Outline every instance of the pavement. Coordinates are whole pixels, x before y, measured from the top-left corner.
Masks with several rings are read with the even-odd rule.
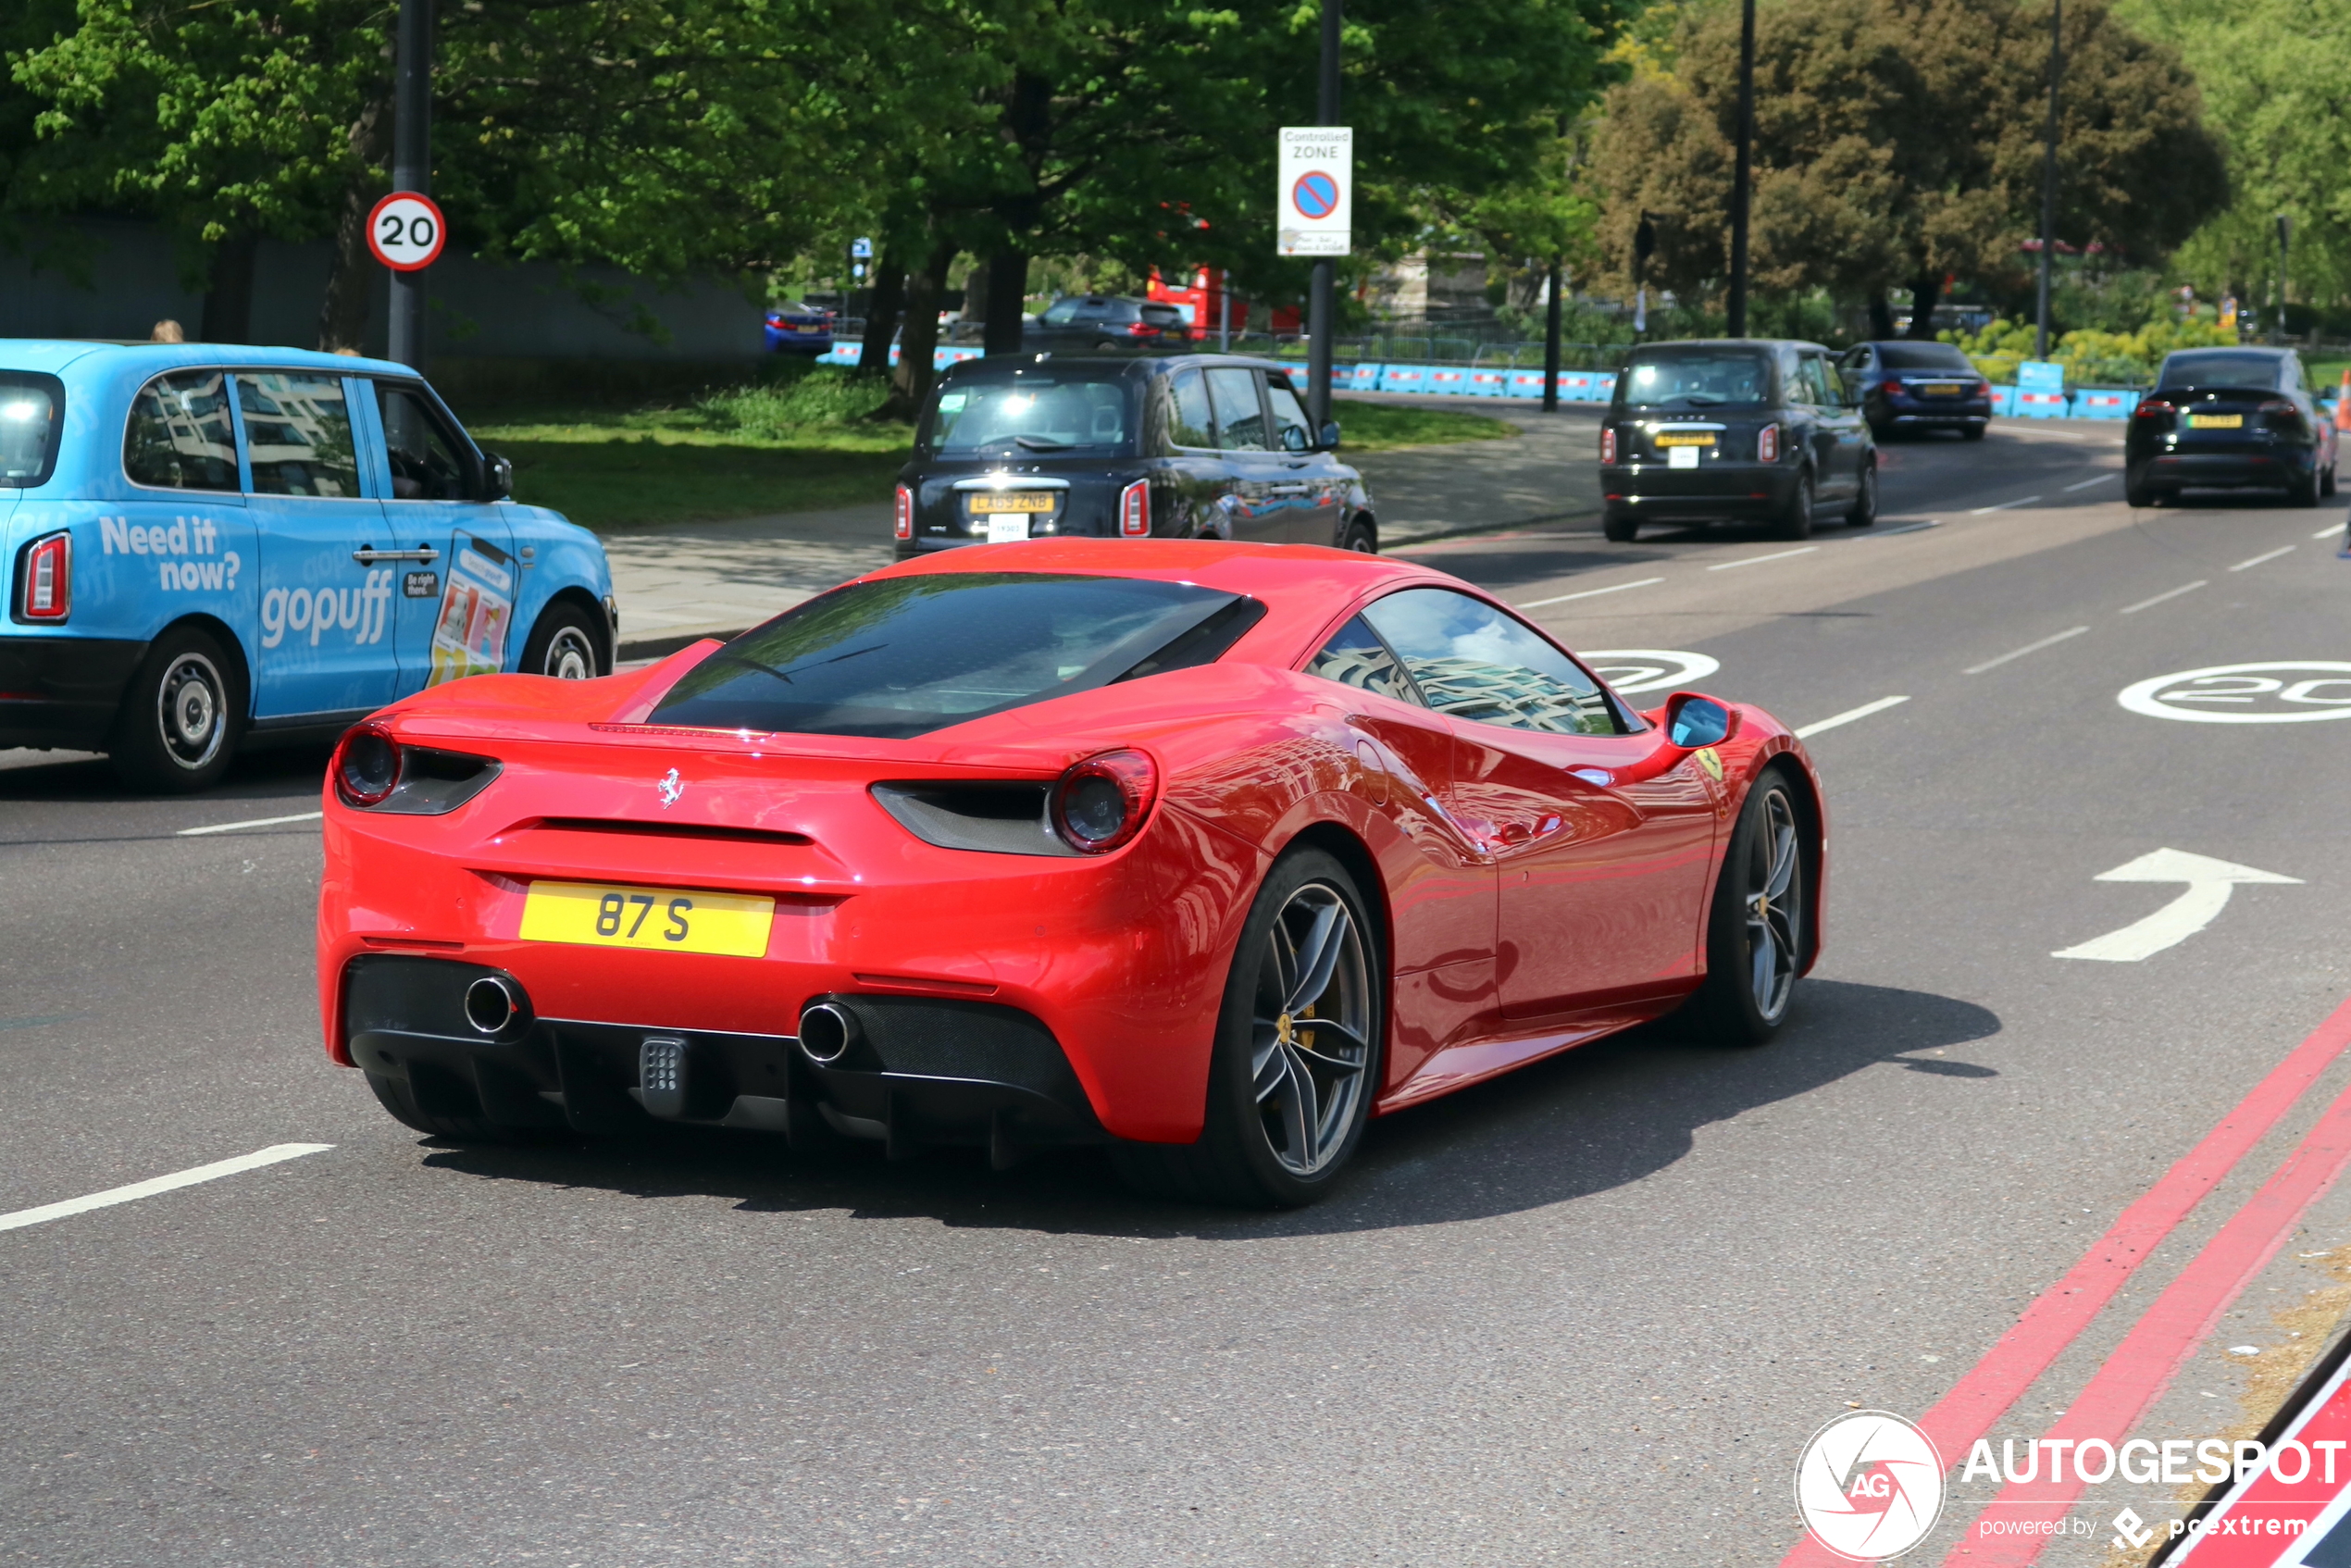
[[[613,529],[603,534],[621,612],[621,659],[658,657],[705,636],[730,636],[850,578],[894,560],[887,496],[870,505],[790,513],[653,529]],[[1547,417],[1537,405],[1493,399],[1472,411],[1509,420],[1524,433],[1511,440],[1433,445],[1349,458],[1365,474],[1385,541],[1392,545],[1458,532],[1596,515],[1598,405],[1568,405]],[[1364,400],[1459,409],[1462,400],[1375,397]]]
[[[418,1139],[323,1056],[310,952],[320,858],[315,811],[317,755],[259,756],[196,800],[125,799],[95,762],[43,760],[0,771],[0,1563],[129,1564],[1216,1564],[1760,1565],[1802,1560],[1790,1482],[1809,1435],[1849,1410],[1965,1411],[2000,1452],[2096,1404],[2150,1441],[2249,1431],[2351,1300],[2350,1056],[2323,1028],[2351,989],[2343,934],[2351,841],[2340,801],[2345,729],[2332,671],[2205,675],[2211,666],[2350,660],[2344,510],[2225,499],[2134,515],[2120,504],[2120,428],[2053,425],[1887,449],[1883,523],[1793,542],[1687,528],[1613,545],[1571,516],[1405,548],[1499,591],[1646,695],[1686,684],[1760,703],[1813,734],[1833,835],[1824,957],[1773,1045],[1732,1053],[1645,1028],[1374,1124],[1345,1188],[1306,1212],[1245,1214],[1136,1199],[1088,1152],[1044,1158],[1000,1176],[961,1152],[805,1164],[748,1135],[496,1149]],[[2196,1486],[2094,1485],[2026,1554],[1993,1524],[2031,1516],[1954,1452],[1941,1519],[1912,1562],[2116,1564],[2115,1519],[2174,1517]],[[2295,879],[2245,885],[2162,950],[2128,961],[2059,956],[2146,920],[2183,890],[2108,875],[2167,850]],[[206,1182],[8,1228],[23,1212],[289,1143],[324,1147]],[[2087,1270],[2118,1283],[2055,1335]]]

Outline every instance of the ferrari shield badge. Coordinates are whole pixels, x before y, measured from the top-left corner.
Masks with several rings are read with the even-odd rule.
[[[1711,778],[1718,782],[1723,778],[1723,769],[1718,753],[1710,747],[1698,749],[1694,755],[1700,765]]]

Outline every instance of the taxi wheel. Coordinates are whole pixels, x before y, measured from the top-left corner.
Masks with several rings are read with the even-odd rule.
[[[559,601],[541,615],[526,644],[519,667],[521,672],[566,679],[587,679],[609,671],[601,655],[598,639],[588,615],[576,604]]]
[[[2330,497],[2337,493],[2336,469],[2334,464],[2330,464],[2323,471],[2320,481],[2320,495]]]
[[[1878,477],[1875,462],[1871,462],[1863,468],[1860,488],[1853,504],[1847,516],[1847,523],[1853,528],[1870,528],[1876,521],[1878,511]]]
[[[107,750],[114,771],[125,785],[138,790],[178,793],[205,790],[218,782],[229,769],[244,726],[245,701],[240,669],[215,637],[196,627],[182,627],[167,632],[153,644],[125,692]]]
[[[1814,482],[1810,473],[1800,474],[1787,507],[1777,521],[1774,531],[1775,537],[1787,540],[1802,540],[1810,537],[1813,530],[1815,505]]]
[[[2315,468],[2308,476],[2293,480],[2288,489],[2289,504],[2298,507],[2314,507],[2318,505],[2322,492],[2320,476]]]
[[[1352,553],[1371,554],[1378,553],[1375,533],[1368,523],[1358,520],[1349,525],[1341,548]]]
[[[1631,542],[1636,541],[1640,525],[1636,518],[1616,514],[1605,514],[1603,519],[1603,535],[1611,542]]]

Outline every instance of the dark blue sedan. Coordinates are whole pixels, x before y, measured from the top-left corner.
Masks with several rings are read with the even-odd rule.
[[[1900,430],[1952,429],[1970,441],[1982,438],[1992,416],[1991,385],[1959,349],[1948,343],[1908,339],[1860,343],[1841,355],[1840,365],[1849,384],[1860,389],[1862,411],[1876,439],[1885,441]]]
[[[824,309],[799,302],[787,302],[769,308],[765,318],[765,343],[769,352],[820,355],[829,351],[833,344],[833,314]]]

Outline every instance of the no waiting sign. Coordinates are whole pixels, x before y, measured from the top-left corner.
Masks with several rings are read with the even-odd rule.
[[[399,271],[416,271],[429,266],[439,256],[445,242],[445,223],[441,211],[429,197],[412,192],[395,192],[379,200],[369,215],[367,239],[372,255],[386,267]]]
[[[1350,254],[1351,220],[1351,129],[1343,127],[1284,127],[1277,133],[1277,254],[1286,256],[1337,256]]]

